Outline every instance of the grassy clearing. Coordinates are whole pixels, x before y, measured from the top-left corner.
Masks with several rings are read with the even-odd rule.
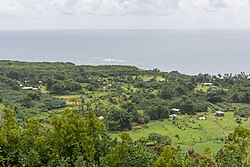
[[[140,76],[138,77],[146,81],[152,80],[154,77],[155,76],[147,75],[143,75],[145,76]],[[162,76],[156,76],[156,81],[165,81],[165,77],[164,79]],[[135,77],[137,76],[132,76],[133,79],[137,78]]]
[[[45,86],[41,86],[40,89],[41,93],[48,94],[50,92],[48,91],[47,91]]]
[[[144,80],[147,80],[148,81],[153,79],[155,77],[151,76],[142,76],[143,81]],[[166,81],[164,80],[166,79],[161,76],[157,76],[156,79],[156,81]]]
[[[150,133],[155,132],[163,135],[167,135],[172,138],[173,145],[177,146],[178,145],[185,151],[192,148],[202,153],[206,147],[210,147],[216,152],[221,148],[224,143],[225,136],[232,132],[235,127],[240,126],[236,122],[232,111],[227,113],[225,113],[225,117],[220,118],[216,117],[211,114],[206,115],[207,120],[198,120],[196,115],[192,117],[188,116],[180,116],[175,120],[170,120],[158,121],[152,122],[146,125],[139,130],[129,132],[134,141],[142,137],[147,137]],[[250,120],[246,120],[242,121],[242,126],[250,127]],[[112,134],[114,138],[118,134]],[[179,135],[179,139],[175,136]]]
[[[208,86],[204,86],[200,84],[201,85],[197,85],[197,88],[196,86],[195,91],[198,91],[207,92],[209,87]]]
[[[210,86],[205,86],[201,84],[200,84],[196,86],[195,91],[200,91],[206,93],[208,91],[209,87]],[[225,91],[228,91],[230,89],[222,88],[218,88],[223,90]]]
[[[238,109],[250,108],[250,104],[238,103],[232,103],[232,105]]]

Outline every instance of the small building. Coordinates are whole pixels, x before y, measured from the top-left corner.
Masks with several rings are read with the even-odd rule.
[[[177,112],[181,111],[179,110],[181,109],[173,108],[172,111]]]
[[[212,83],[202,83],[202,86],[212,86],[214,84]]]
[[[33,90],[33,87],[23,87],[22,90]]]
[[[177,117],[177,114],[173,114],[169,115],[170,118],[174,118]]]
[[[197,118],[200,120],[206,120],[206,117],[205,116],[201,116]]]
[[[97,118],[100,120],[103,120],[104,118],[105,117],[101,116]]]
[[[224,117],[224,112],[220,111],[217,111],[213,114],[216,116]]]
[[[32,88],[33,91],[38,91],[40,89],[36,88]]]
[[[220,87],[216,86],[209,86],[208,89],[212,90],[216,90]]]

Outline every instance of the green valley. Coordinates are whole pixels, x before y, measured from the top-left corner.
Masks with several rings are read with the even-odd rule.
[[[0,61],[0,128],[1,132],[0,141],[0,163],[6,166],[20,162],[29,166],[38,166],[51,164],[51,166],[61,165],[65,162],[71,164],[79,160],[79,164],[102,166],[119,166],[127,161],[120,156],[121,160],[114,165],[112,161],[116,156],[115,149],[131,149],[132,157],[138,157],[138,164],[161,166],[161,155],[164,160],[165,152],[173,151],[173,156],[181,156],[185,165],[198,163],[212,166],[222,159],[223,155],[229,152],[234,164],[246,164],[249,157],[245,156],[249,149],[248,143],[234,143],[242,140],[236,137],[242,135],[249,141],[250,115],[250,76],[244,73],[238,74],[212,75],[206,74],[190,75],[182,74],[176,71],[168,72],[162,72],[158,69],[146,70],[131,66],[111,65],[92,66],[88,65],[76,65],[72,63],[60,63],[4,61]],[[26,149],[30,146],[21,146],[20,142],[25,143],[31,141],[33,150]],[[237,153],[243,156],[241,160],[234,159]],[[136,160],[130,159],[127,166],[131,166]],[[8,143],[12,143],[18,149],[14,149]],[[200,153],[198,157],[193,157],[196,152]],[[32,156],[37,157],[36,161],[32,161]],[[11,157],[13,158],[13,163],[7,159]],[[146,157],[151,157],[146,161],[142,161]],[[35,136],[32,140],[28,135]],[[244,149],[240,151],[240,149],[244,144]],[[65,150],[59,146],[64,145]],[[14,141],[9,135],[13,135]],[[18,154],[19,159],[14,158]],[[9,134],[9,130],[14,133]],[[9,152],[12,148],[14,152]]]

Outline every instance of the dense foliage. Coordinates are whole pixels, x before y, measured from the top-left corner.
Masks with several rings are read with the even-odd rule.
[[[106,130],[104,123],[97,118],[93,112],[89,112],[83,115],[75,114],[70,111],[65,111],[62,115],[53,117],[48,124],[42,124],[37,118],[33,117],[28,119],[23,126],[19,126],[12,110],[5,108],[0,128],[0,166],[77,166],[107,166],[114,167],[121,166],[128,167],[132,166],[139,167],[143,166],[148,167],[153,166],[157,167],[166,166],[219,166],[223,167],[234,166],[246,166],[249,152],[250,140],[250,130],[246,128],[240,127],[236,128],[234,132],[228,136],[227,144],[213,158],[209,153],[209,147],[207,150],[207,155],[203,155],[196,153],[193,149],[184,154],[177,148],[171,147],[171,141],[168,136],[161,136],[160,134],[152,133],[147,138],[134,142],[132,140],[128,134],[124,132],[119,134],[120,140],[118,141],[110,138]],[[153,145],[148,145],[147,142],[153,142]]]
[[[167,118],[172,113],[170,108],[179,108],[182,114],[195,114],[198,112],[207,112],[209,107],[216,111],[211,105],[216,104],[224,104],[229,106],[223,110],[234,110],[230,103],[243,103],[250,104],[250,83],[249,76],[244,73],[236,75],[228,74],[215,76],[211,76],[206,74],[200,74],[196,76],[190,76],[181,74],[175,71],[170,73],[162,72],[156,69],[147,71],[130,66],[77,66],[71,63],[33,63],[9,61],[0,61],[0,102],[6,106],[14,109],[17,114],[18,118],[22,119],[55,109],[67,107],[65,101],[53,95],[67,95],[78,94],[84,97],[83,102],[79,97],[77,100],[84,103],[88,99],[99,108],[110,111],[110,108],[115,107],[116,112],[124,113],[128,112],[126,120],[126,126],[116,126],[117,128],[109,127],[114,130],[131,129],[131,122],[146,123],[150,120],[155,120]],[[235,114],[245,117],[249,116],[249,110],[245,108],[235,110]],[[109,125],[118,124],[112,121],[115,117],[104,111],[99,111],[96,115],[108,116],[110,121]],[[24,87],[30,87],[37,88],[41,91],[31,91],[23,90]],[[106,93],[97,97],[93,97],[94,94],[98,94],[98,92]],[[214,86],[203,86],[202,83],[210,83]],[[143,113],[138,113],[138,110],[143,110]],[[93,107],[88,104],[84,104],[85,106]]]
[[[72,63],[46,63],[42,62],[36,63],[12,61],[0,61],[0,166],[134,166],[246,166],[249,150],[249,128],[238,127],[227,139],[224,147],[216,155],[212,155],[209,147],[204,155],[200,154],[193,150],[189,150],[186,154],[178,147],[171,146],[172,140],[169,136],[156,133],[152,133],[136,141],[132,140],[127,133],[121,133],[118,139],[112,139],[107,132],[114,131],[128,131],[147,126],[153,121],[168,119],[172,124],[180,129],[190,128],[192,123],[182,123],[177,121],[176,115],[186,115],[191,118],[213,113],[217,111],[228,112],[233,112],[235,121],[240,125],[248,120],[250,113],[250,76],[244,73],[238,74],[213,75],[203,74],[192,76],[181,74],[177,71],[169,72],[162,72],[157,69],[149,70],[144,70],[131,66],[104,65],[100,66],[78,66]],[[203,128],[200,124],[196,129],[200,130]],[[179,139],[178,133],[174,136]],[[3,107],[7,108],[2,112]]]

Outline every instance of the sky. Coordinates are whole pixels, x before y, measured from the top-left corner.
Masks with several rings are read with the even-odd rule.
[[[0,0],[0,29],[241,29],[250,28],[250,0]]]

